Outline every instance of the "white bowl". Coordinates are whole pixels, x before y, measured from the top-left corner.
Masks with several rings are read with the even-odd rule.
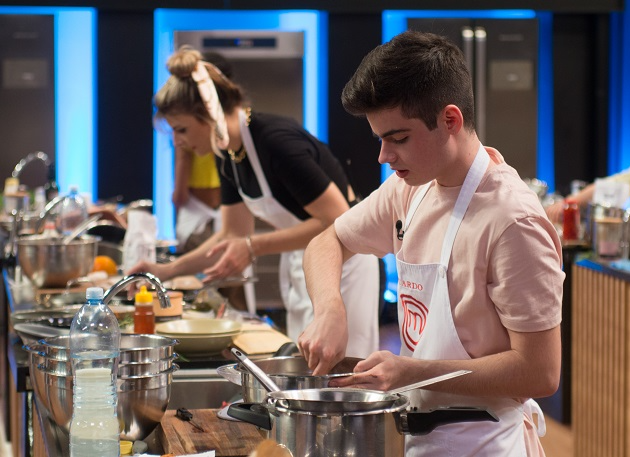
[[[156,334],[173,338],[176,338],[179,342],[176,349],[179,354],[194,357],[207,356],[219,353],[228,347],[232,342],[234,337],[240,334],[242,330],[242,323],[225,319],[201,319],[189,320],[187,319],[160,323],[156,325]]]
[[[185,337],[193,335],[197,335],[201,336],[208,335],[214,335],[240,333],[243,325],[239,322],[227,319],[219,319],[202,318],[198,319],[186,319],[176,320],[160,323],[156,325],[156,332],[160,334],[172,336],[175,335]]]

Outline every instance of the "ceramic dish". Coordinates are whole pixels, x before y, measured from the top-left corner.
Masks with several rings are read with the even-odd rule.
[[[207,336],[231,334],[238,334],[242,329],[242,323],[227,319],[221,319],[201,318],[199,319],[183,319],[160,323],[156,325],[156,332],[164,335],[180,337],[201,336]]]
[[[160,323],[156,325],[156,334],[173,338],[176,338],[179,342],[176,347],[177,352],[185,356],[196,357],[208,356],[220,353],[232,343],[234,337],[240,334],[242,330],[242,326],[240,322],[223,319],[204,319],[186,320],[188,319]]]

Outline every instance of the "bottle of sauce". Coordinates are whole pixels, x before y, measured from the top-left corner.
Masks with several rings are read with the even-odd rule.
[[[573,198],[567,198],[565,201],[563,215],[563,241],[575,241],[579,239],[580,217],[580,213],[577,200]]]
[[[153,295],[147,291],[146,286],[141,286],[140,291],[135,296],[134,325],[134,333],[141,334],[151,334],[155,333],[155,316],[153,308]]]

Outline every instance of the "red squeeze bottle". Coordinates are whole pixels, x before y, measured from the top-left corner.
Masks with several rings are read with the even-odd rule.
[[[153,308],[153,297],[151,293],[147,291],[146,286],[141,286],[140,291],[135,296],[134,325],[134,333],[141,334],[151,334],[155,333],[155,316]]]
[[[572,198],[566,198],[563,213],[563,240],[567,241],[572,240],[577,240],[579,231],[580,219],[580,213],[577,200]]]

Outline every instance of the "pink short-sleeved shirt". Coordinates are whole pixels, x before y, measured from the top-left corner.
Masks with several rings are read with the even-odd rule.
[[[507,329],[520,332],[535,332],[555,328],[561,321],[562,286],[565,274],[562,270],[561,244],[556,231],[547,218],[537,197],[520,178],[515,170],[503,162],[501,155],[493,148],[486,148],[491,158],[491,163],[471,201],[455,240],[448,268],[449,295],[455,324],[461,341],[472,358],[509,350]],[[401,241],[397,239],[396,221],[405,221],[410,204],[419,188],[410,186],[394,174],[367,198],[337,219],[334,226],[342,243],[353,252],[374,254],[381,257],[389,253],[398,253],[405,262],[417,264],[439,263],[442,244],[452,211],[461,187],[443,187],[434,182],[418,208]]]

